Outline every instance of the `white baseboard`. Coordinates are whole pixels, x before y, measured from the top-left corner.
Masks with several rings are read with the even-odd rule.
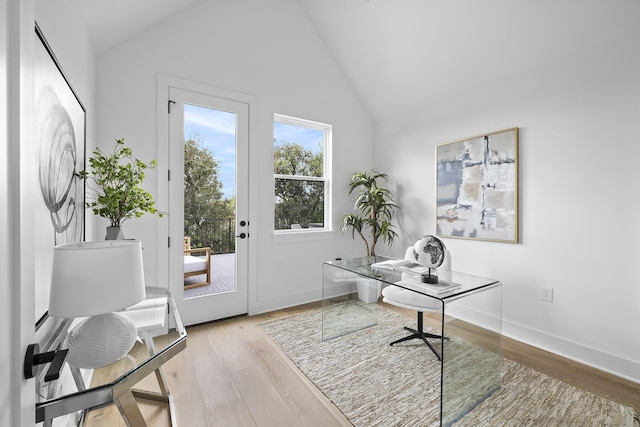
[[[311,290],[274,297],[255,300],[250,302],[249,307],[249,315],[255,315],[277,310],[288,308],[313,302],[317,302],[321,300],[321,290]]]
[[[502,324],[502,335],[532,346],[614,375],[640,384],[640,362],[634,361],[597,349],[574,342],[503,319]],[[486,313],[461,306],[456,306],[451,314],[458,318],[493,329],[489,325],[496,325],[496,320]]]
[[[249,315],[254,315],[304,304],[322,300],[322,289],[289,294],[276,297],[266,298],[254,301],[250,304],[249,311]],[[356,284],[357,280],[362,280],[355,277],[348,280],[338,280],[332,281],[325,285],[324,292],[324,298],[330,298],[351,294],[356,292]]]
[[[578,343],[574,342],[540,331],[516,323],[503,320],[503,335],[513,339],[586,365],[622,378],[638,383],[640,383],[640,362],[631,360],[597,349]]]

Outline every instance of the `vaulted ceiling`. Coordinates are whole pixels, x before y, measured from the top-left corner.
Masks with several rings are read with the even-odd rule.
[[[82,0],[70,0],[78,9],[87,27],[94,48],[99,53],[124,41],[151,26],[177,13],[199,0]]]
[[[475,88],[491,85],[545,63],[553,64],[578,51],[586,51],[595,44],[602,44],[616,33],[640,22],[640,1],[636,0],[446,0],[298,0],[374,120],[380,120],[398,115],[427,103],[435,103]],[[187,7],[197,0],[74,0],[82,11],[95,47],[100,52]]]

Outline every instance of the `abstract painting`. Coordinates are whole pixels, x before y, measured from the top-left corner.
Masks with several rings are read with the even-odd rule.
[[[35,242],[34,255],[36,259],[35,265],[36,317],[41,319],[48,310],[51,267],[54,246],[84,240],[84,215],[85,191],[84,182],[77,173],[84,169],[85,155],[85,109],[69,83],[39,27],[36,24],[35,77],[35,151],[34,168],[40,193],[40,202],[35,213]]]
[[[436,146],[436,159],[437,181],[436,195],[437,203],[436,227],[438,236],[496,241],[514,243],[518,243],[518,128],[513,128]]]

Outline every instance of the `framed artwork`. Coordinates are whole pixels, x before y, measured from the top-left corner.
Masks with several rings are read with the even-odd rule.
[[[436,228],[438,236],[485,240],[514,243],[518,243],[518,128],[513,128],[436,146],[436,171],[437,177],[436,197],[437,201]]]
[[[73,89],[40,29],[36,23],[35,69],[34,74],[35,92],[35,146],[34,172],[37,176],[39,191],[35,215],[35,245],[34,249],[35,267],[36,318],[41,322],[46,316],[49,303],[49,290],[54,245],[84,241],[85,225],[85,191],[84,180],[77,175],[85,166],[86,115],[84,107]]]

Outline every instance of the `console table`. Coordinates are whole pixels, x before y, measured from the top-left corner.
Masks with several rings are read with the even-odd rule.
[[[502,285],[500,281],[458,272],[448,272],[446,279],[459,284],[460,288],[445,296],[435,296],[428,293],[418,276],[415,280],[403,280],[402,271],[373,269],[371,264],[390,259],[378,256],[325,262],[323,266],[322,311],[322,339],[327,340],[358,331],[377,324],[378,298],[381,288],[393,284],[431,298],[441,306],[441,311],[433,316],[434,323],[448,339],[433,340],[440,357],[440,372],[416,372],[416,375],[440,375],[440,426],[447,426],[456,422],[500,387],[502,316]],[[434,358],[434,354],[425,346],[424,357]],[[389,347],[389,351],[397,351],[401,346]],[[398,328],[398,339],[402,336],[401,328]]]
[[[51,425],[53,418],[75,413],[81,421],[89,410],[108,404],[115,403],[128,426],[137,427],[147,425],[135,399],[144,399],[168,404],[172,427],[176,426],[175,413],[172,397],[168,389],[161,366],[186,347],[186,331],[183,325],[174,299],[169,289],[147,287],[145,300],[120,312],[132,319],[136,326],[138,341],[125,357],[105,367],[97,368],[92,372],[90,384],[85,384],[86,371],[70,366],[65,362],[59,379],[45,383],[43,372],[36,375],[37,402],[36,407],[36,422],[42,422],[45,427]],[[76,324],[78,319],[57,319],[49,317],[37,328],[55,332],[44,347],[48,349],[59,349],[68,331]],[[136,384],[154,372],[161,392],[155,392],[132,389]],[[169,331],[168,325],[175,325],[175,329]]]

